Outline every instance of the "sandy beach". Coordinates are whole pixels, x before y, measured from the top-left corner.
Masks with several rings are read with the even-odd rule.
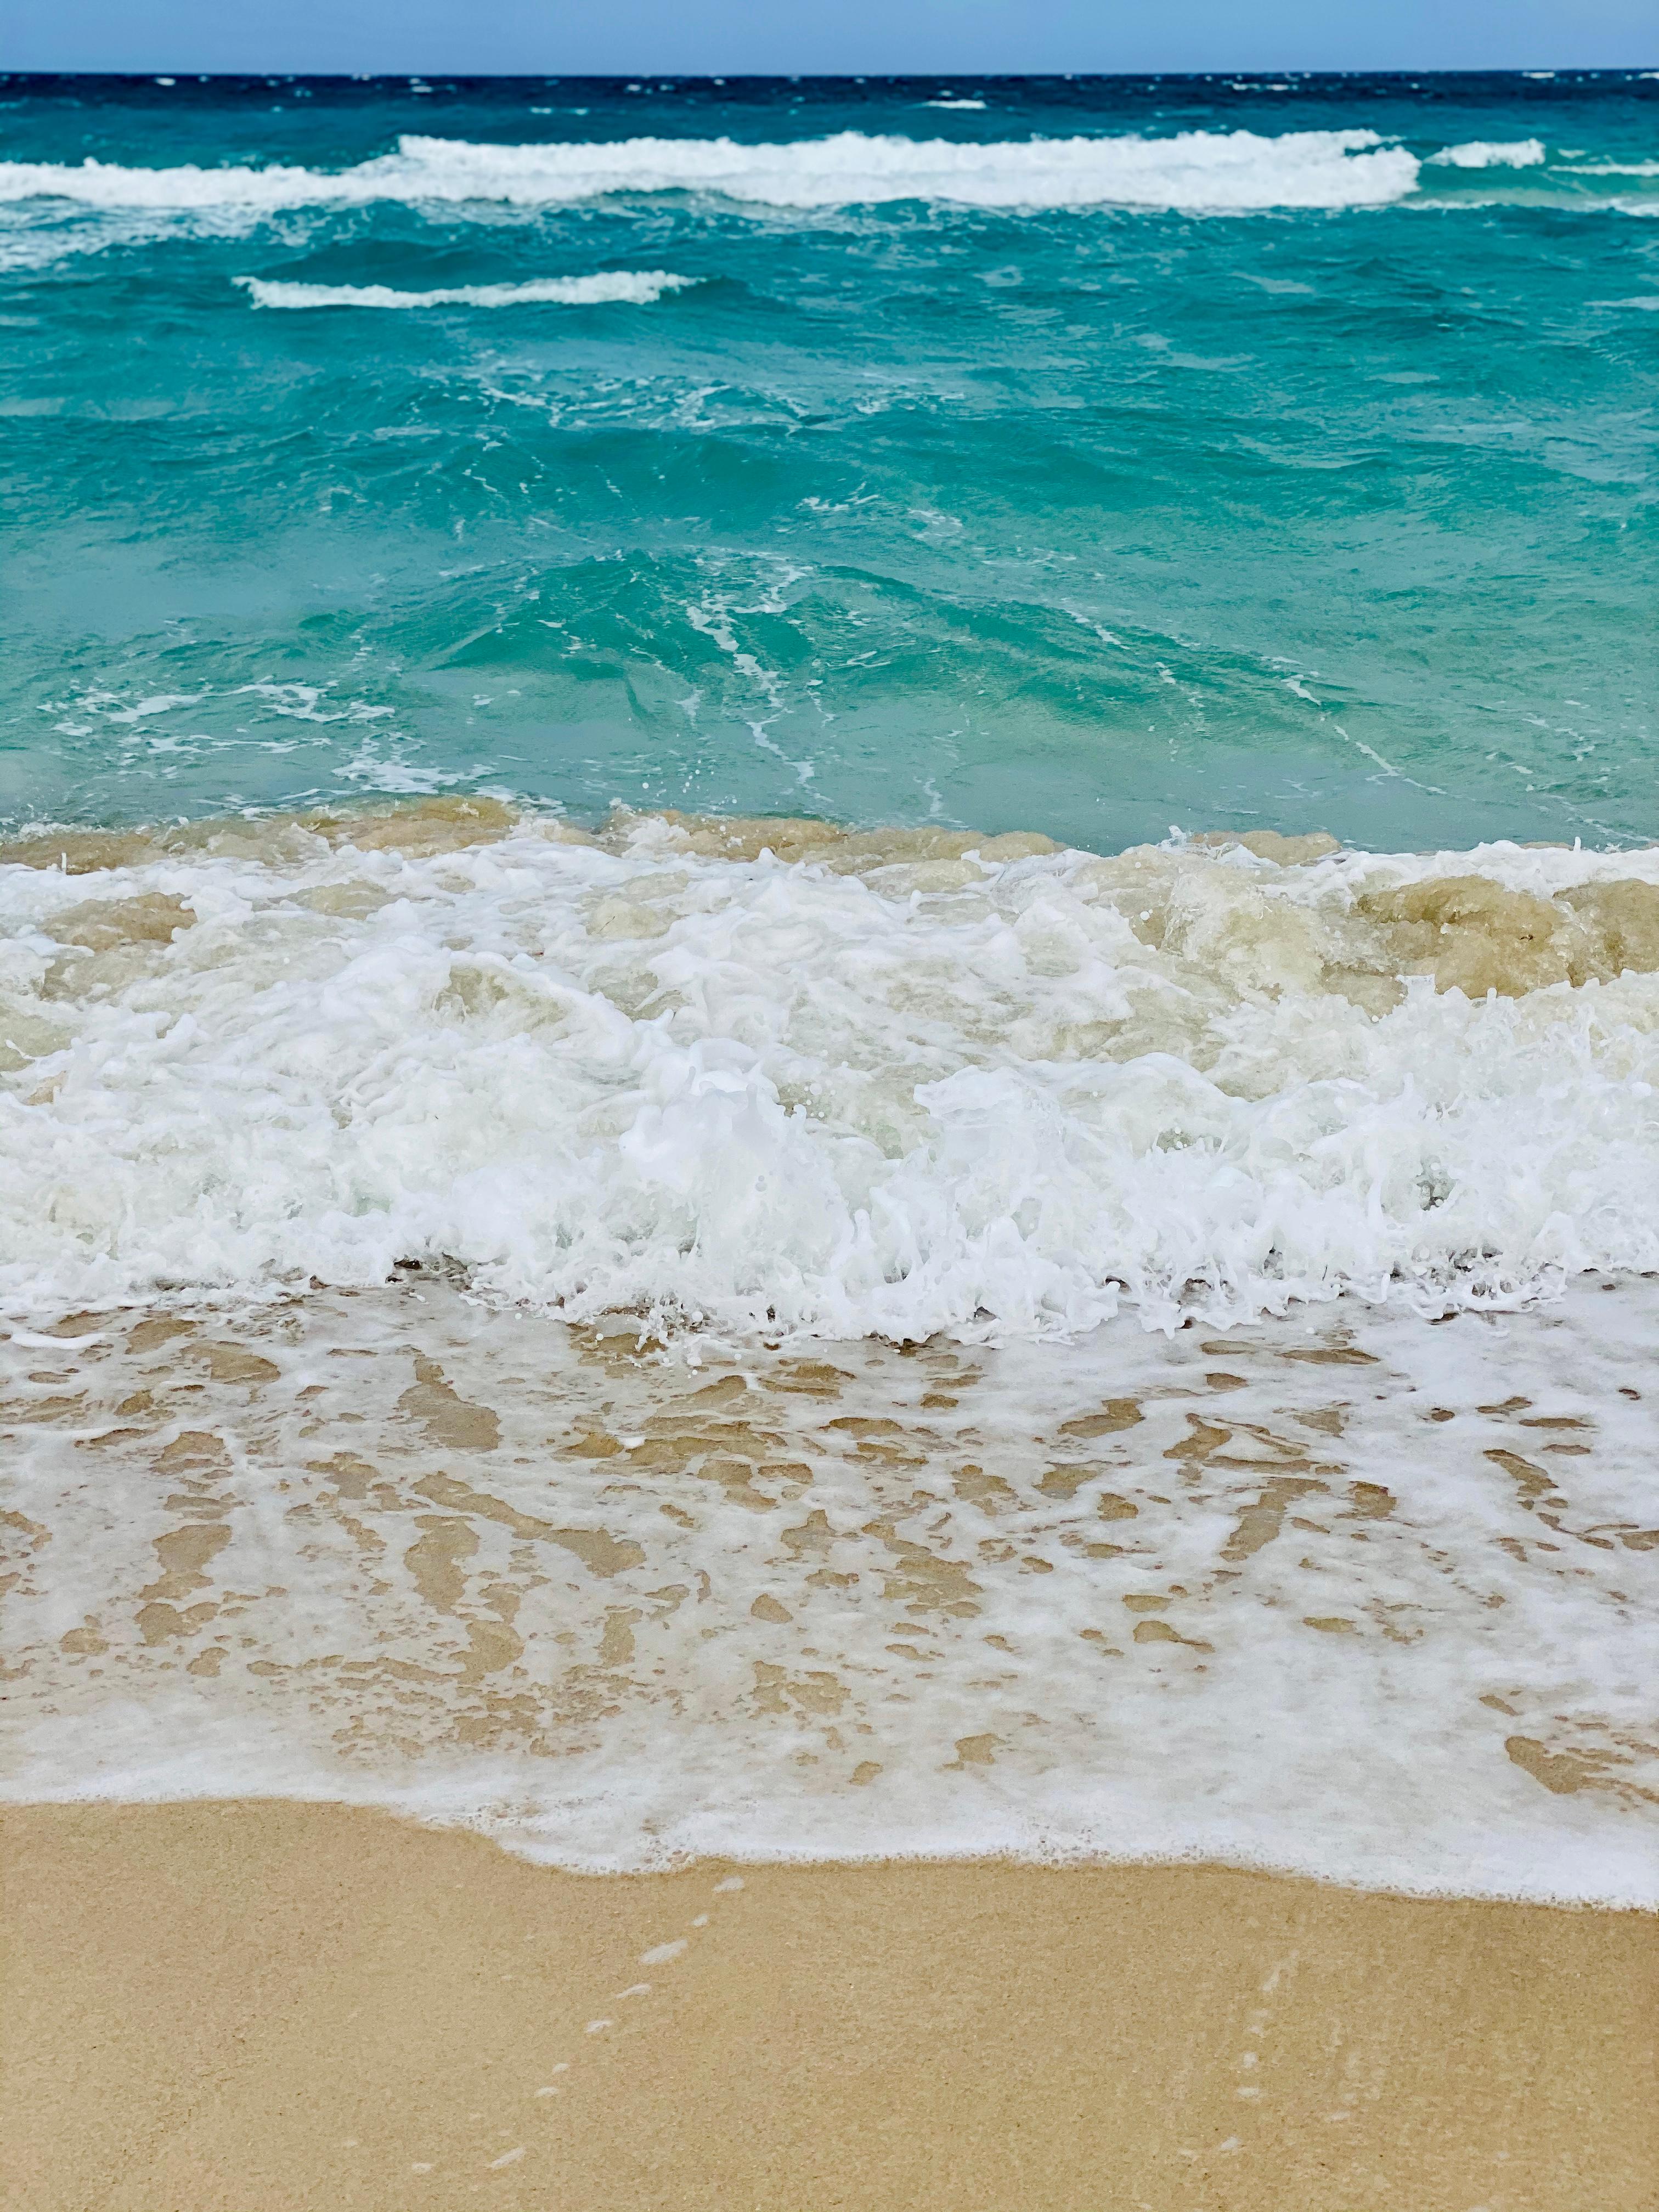
[[[1651,2203],[1658,2159],[1659,1919],[1649,1914],[1390,1897],[1216,1868],[903,1864],[743,1868],[705,1863],[669,1875],[583,1878],[521,1863],[477,1835],[418,1827],[376,1811],[276,1802],[9,1809],[4,1814],[8,2193],[21,2212],[250,2212],[459,2205],[708,2208],[1108,2207],[1165,2212],[1633,2212]]]

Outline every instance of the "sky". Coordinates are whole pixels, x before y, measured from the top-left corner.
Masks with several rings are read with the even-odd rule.
[[[1616,67],[1659,66],[1659,0],[0,0],[0,69],[111,71],[621,75],[977,73]]]

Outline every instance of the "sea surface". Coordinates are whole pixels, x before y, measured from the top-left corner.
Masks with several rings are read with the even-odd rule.
[[[1659,72],[1586,76],[731,84],[0,80],[0,290],[8,532],[0,812],[102,821],[404,791],[499,789],[597,819],[614,804],[1033,831],[1108,851],[1183,829],[1324,829],[1357,845],[1467,847],[1495,836],[1623,843],[1654,834],[1654,380],[1659,334]]]
[[[11,1793],[40,1797],[273,1790],[399,1803],[573,1865],[914,1852],[1218,1856],[1410,1888],[1656,1902],[1659,1865],[1659,71],[1489,77],[725,82],[0,78],[0,1273]]]

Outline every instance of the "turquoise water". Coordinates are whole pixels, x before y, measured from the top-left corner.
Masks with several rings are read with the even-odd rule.
[[[613,804],[1040,830],[1104,851],[1182,829],[1322,828],[1369,848],[1654,836],[1655,378],[1659,350],[1659,77],[818,84],[0,81],[0,381],[7,493],[0,816],[116,822],[404,792],[483,791],[532,798],[591,823]],[[619,273],[650,277],[629,297],[351,304],[346,288],[449,294]]]

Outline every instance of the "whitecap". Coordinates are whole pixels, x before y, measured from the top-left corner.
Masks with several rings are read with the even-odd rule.
[[[341,308],[415,310],[449,306],[494,308],[531,304],[585,306],[611,303],[647,305],[668,293],[691,286],[699,280],[661,270],[601,272],[585,276],[532,280],[520,283],[404,290],[380,285],[333,285],[238,276],[231,281],[248,292],[255,307],[277,309]]]
[[[1474,170],[1498,167],[1522,168],[1542,164],[1547,155],[1543,143],[1534,137],[1516,142],[1491,142],[1474,141],[1451,145],[1428,157],[1430,163]]]
[[[557,205],[617,193],[698,192],[751,205],[810,209],[919,200],[995,208],[1062,209],[1106,206],[1226,211],[1386,205],[1413,190],[1419,167],[1414,155],[1365,129],[1264,135],[1244,131],[963,143],[847,132],[819,140],[752,145],[723,138],[495,145],[405,135],[395,152],[335,173],[292,166],[143,167],[101,163],[0,162],[0,203],[54,198],[85,207],[248,216],[304,206],[390,201]]]

